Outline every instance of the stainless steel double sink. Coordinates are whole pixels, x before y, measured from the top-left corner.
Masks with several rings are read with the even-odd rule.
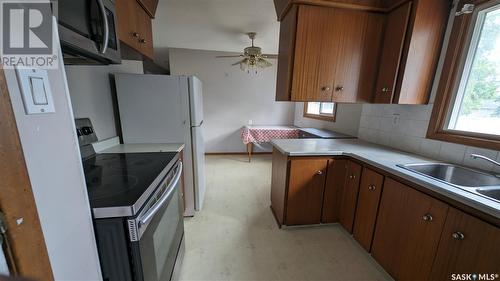
[[[495,201],[500,202],[500,176],[468,168],[450,164],[442,163],[421,163],[415,164],[397,165],[397,166],[442,182],[454,187],[480,195]]]

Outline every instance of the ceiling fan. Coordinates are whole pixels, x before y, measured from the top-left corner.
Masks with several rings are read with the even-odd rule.
[[[254,41],[257,34],[253,32],[246,33],[251,40],[251,46],[245,48],[242,54],[238,55],[221,56],[217,56],[217,58],[233,58],[240,57],[244,59],[232,64],[231,66],[240,65],[240,69],[248,73],[253,72],[257,73],[259,69],[262,69],[273,65],[266,59],[277,59],[278,57],[277,55],[267,54],[262,54],[262,49],[254,45]]]

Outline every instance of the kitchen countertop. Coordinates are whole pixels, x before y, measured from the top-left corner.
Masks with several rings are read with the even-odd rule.
[[[318,136],[319,138],[332,139],[356,139],[356,137],[349,135],[332,131],[328,130],[319,129],[313,128],[300,128],[301,131]]]
[[[169,143],[165,144],[119,144],[103,150],[98,153],[134,153],[155,152],[180,152],[184,148],[184,144],[180,143]]]
[[[422,163],[431,163],[442,162],[414,154],[408,153],[387,147],[355,139],[278,139],[272,141],[273,146],[282,153],[291,156],[348,156],[366,163],[381,169],[435,192],[450,198],[494,217],[500,220],[500,203],[441,182],[433,179],[396,166],[399,164]]]

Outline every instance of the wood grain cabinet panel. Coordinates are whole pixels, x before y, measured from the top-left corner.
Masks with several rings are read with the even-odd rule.
[[[450,208],[444,227],[432,270],[430,280],[450,280],[453,273],[454,274],[500,274],[500,229],[454,208]],[[495,280],[489,275],[489,279],[481,279],[484,280]]]
[[[151,59],[154,58],[152,29],[152,22],[150,16],[137,1],[131,0],[116,0],[115,5],[116,7],[118,32],[120,41],[124,43],[141,54]]]
[[[339,223],[350,233],[352,233],[357,202],[360,182],[362,170],[362,166],[354,162],[350,161],[347,164],[347,170],[345,179],[345,183],[340,193],[339,214]]]
[[[336,9],[313,6],[300,5],[298,12],[293,71],[291,98],[292,101],[323,101],[327,102],[332,100],[333,86],[333,80],[336,64],[339,33],[339,28],[335,25],[336,21]]]
[[[370,251],[377,215],[384,177],[384,176],[366,167],[363,168],[356,210],[355,220],[354,221],[353,236],[361,245],[364,248],[369,252]]]
[[[386,16],[385,25],[385,32],[383,42],[383,48],[380,60],[380,69],[377,80],[374,95],[374,101],[377,103],[392,103],[394,93],[404,45],[408,24],[410,19],[412,2],[409,2],[392,11]]]
[[[290,168],[288,189],[286,211],[286,225],[296,225],[319,224],[321,220],[323,198],[327,169],[328,160],[324,159],[299,159],[290,161]]]
[[[378,57],[383,26],[383,14],[357,10],[332,8],[310,5],[293,5],[287,15],[283,18],[280,30],[280,42],[278,62],[278,75],[276,100],[283,101],[366,102],[371,101],[376,78]]]
[[[448,205],[440,201],[389,178],[385,182],[379,210],[372,248],[372,255],[395,280],[428,280],[437,250],[439,241],[445,222],[448,210]]]
[[[339,221],[340,201],[340,197],[345,181],[345,177],[347,170],[347,160],[341,159],[329,159],[328,162],[328,168],[323,201],[322,216],[321,223],[335,223]]]

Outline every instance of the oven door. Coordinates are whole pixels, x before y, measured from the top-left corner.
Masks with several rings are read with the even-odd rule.
[[[132,253],[136,280],[153,281],[166,280],[170,280],[172,276],[183,237],[184,232],[182,200],[180,186],[181,188],[182,162],[180,160],[173,172],[169,173],[156,194],[153,195],[152,200],[138,216],[136,220],[137,228],[138,241],[132,243]]]

